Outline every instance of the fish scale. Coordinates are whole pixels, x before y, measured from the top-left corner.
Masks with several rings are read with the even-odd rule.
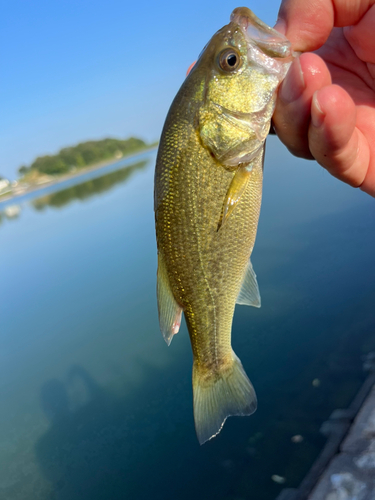
[[[257,282],[249,260],[255,242],[262,192],[264,141],[268,131],[278,85],[281,80],[283,63],[277,63],[275,72],[270,56],[261,51],[258,62],[248,56],[258,49],[252,46],[246,31],[248,24],[253,23],[263,38],[266,34],[272,38],[272,51],[289,44],[286,39],[260,21],[246,8],[234,10],[231,23],[217,32],[208,44],[175,98],[166,119],[158,151],[155,174],[155,214],[158,251],[158,305],[161,330],[168,344],[178,330],[183,312],[186,320],[193,352],[193,374],[194,414],[198,438],[201,443],[217,435],[228,415],[249,415],[256,409],[256,398],[254,390],[231,346],[232,321],[236,302],[260,307],[260,300]],[[264,49],[265,43],[261,40],[260,44]],[[265,57],[267,65],[262,67]]]

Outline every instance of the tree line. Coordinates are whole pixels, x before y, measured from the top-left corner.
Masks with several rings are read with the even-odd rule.
[[[63,148],[57,154],[38,157],[29,167],[23,166],[19,168],[19,174],[23,176],[31,172],[50,175],[59,175],[67,173],[72,170],[81,168],[101,162],[117,158],[140,151],[149,146],[141,139],[131,137],[125,140],[110,138],[94,141],[89,141],[83,142],[75,146]]]
[[[33,203],[34,208],[41,211],[42,210],[49,206],[56,208],[61,208],[75,200],[85,201],[95,195],[103,193],[110,190],[119,183],[125,183],[131,175],[137,171],[145,168],[148,163],[147,161],[141,161],[114,172],[112,172],[79,184],[34,200]]]

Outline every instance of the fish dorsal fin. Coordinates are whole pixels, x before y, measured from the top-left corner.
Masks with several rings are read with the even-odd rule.
[[[179,330],[181,322],[182,308],[177,303],[173,296],[170,286],[164,260],[160,252],[159,251],[158,256],[157,287],[157,297],[160,329],[167,344],[169,346],[173,337]]]
[[[261,307],[261,300],[256,275],[254,271],[250,259],[249,261],[245,273],[241,288],[236,303],[242,305],[248,305],[256,307]]]

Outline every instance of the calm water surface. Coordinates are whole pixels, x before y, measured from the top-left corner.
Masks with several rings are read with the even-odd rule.
[[[333,409],[348,405],[365,377],[361,367],[363,354],[375,349],[375,220],[374,199],[342,184],[314,164],[295,159],[272,137],[268,143],[263,204],[257,241],[252,258],[262,296],[262,309],[237,306],[233,326],[233,345],[257,391],[260,409],[251,417],[229,419],[219,437],[200,448],[195,436],[192,408],[191,369],[192,359],[187,330],[183,327],[168,349],[159,331],[155,296],[156,260],[152,196],[154,152],[113,166],[40,193],[20,198],[20,215],[11,217],[8,204],[0,204],[0,485],[1,500],[109,500],[138,499],[273,500],[282,487],[297,486],[325,442],[318,429]],[[271,481],[273,473],[286,478],[282,486]],[[293,443],[290,438],[298,433],[304,437],[302,443]]]

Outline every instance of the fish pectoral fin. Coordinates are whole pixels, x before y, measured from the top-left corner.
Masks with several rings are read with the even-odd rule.
[[[160,252],[159,251],[158,256],[157,285],[157,296],[159,320],[160,329],[167,344],[169,346],[174,335],[178,333],[181,322],[182,309],[178,304],[174,298],[171,290],[164,260]]]
[[[219,225],[219,229],[223,226],[239,202],[242,196],[245,191],[249,181],[252,171],[252,163],[247,165],[243,165],[239,167],[234,176],[229,187],[224,201],[222,217]]]
[[[236,303],[242,305],[248,305],[256,307],[261,307],[261,300],[256,275],[254,271],[250,259],[247,266],[242,284]]]

